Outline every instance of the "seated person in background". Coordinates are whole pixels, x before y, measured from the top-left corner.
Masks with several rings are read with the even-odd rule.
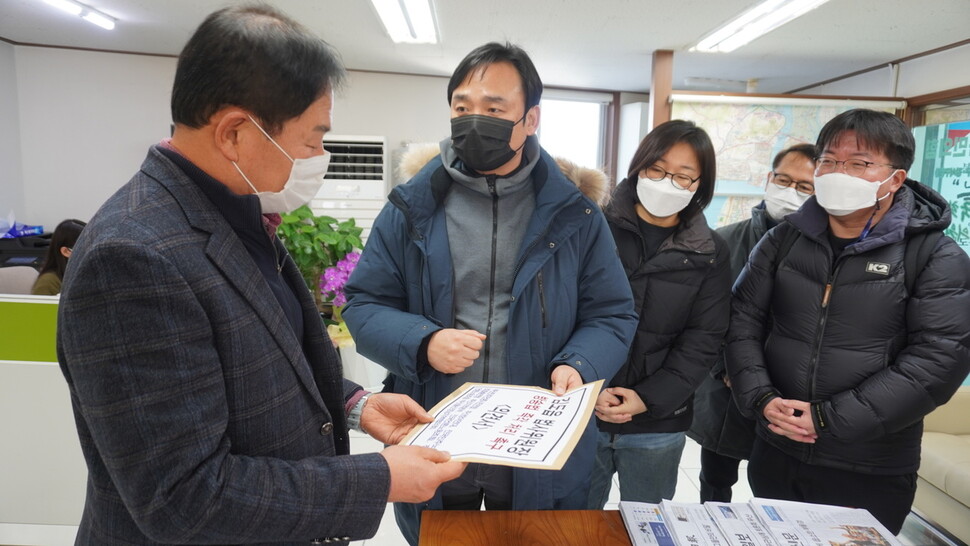
[[[43,264],[38,277],[31,288],[31,295],[56,295],[60,293],[63,276],[74,245],[86,223],[75,219],[69,219],[61,222],[55,229]]]

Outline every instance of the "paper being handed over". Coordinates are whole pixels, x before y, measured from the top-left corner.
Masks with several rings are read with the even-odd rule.
[[[454,460],[539,469],[558,470],[563,466],[579,440],[591,417],[597,397],[604,380],[585,384],[558,397],[552,391],[537,387],[495,384],[466,383],[429,410],[435,419],[432,423],[418,426],[402,441],[402,445],[424,446],[449,452]]]

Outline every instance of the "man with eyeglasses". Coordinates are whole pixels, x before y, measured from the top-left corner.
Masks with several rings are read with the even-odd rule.
[[[900,119],[888,113],[857,109],[836,116],[822,128],[816,144],[815,196],[758,243],[735,286],[726,358],[733,393],[741,412],[758,419],[757,434],[748,465],[749,481],[756,496],[866,508],[894,533],[899,533],[914,498],[924,416],[950,398],[968,374],[970,357],[970,257],[942,232],[950,223],[950,206],[937,192],[906,177],[914,158],[915,139]]]
[[[724,359],[720,358],[712,369],[709,377],[696,391],[694,401],[694,419],[687,436],[701,444],[700,501],[731,502],[732,488],[738,479],[738,470],[741,460],[748,459],[754,438],[754,422],[742,416],[731,397],[730,382],[725,373]],[[728,242],[732,279],[736,279],[746,263],[752,249],[768,230],[779,224],[785,217],[798,209],[814,192],[815,146],[811,144],[798,144],[782,150],[773,157],[772,169],[766,176],[764,200],[754,207],[750,218],[720,228],[716,231]]]

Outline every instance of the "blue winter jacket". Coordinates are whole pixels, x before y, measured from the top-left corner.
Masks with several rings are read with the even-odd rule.
[[[565,178],[552,158],[543,151],[532,173],[536,192],[535,207],[516,264],[507,340],[509,383],[549,388],[552,367],[563,362],[577,369],[585,382],[611,378],[625,361],[637,322],[630,290],[608,225],[596,205]],[[422,341],[436,330],[454,327],[453,275],[443,202],[452,182],[438,155],[406,184],[396,187],[376,220],[364,252],[345,289],[349,301],[342,312],[360,353],[390,370],[384,390],[407,394],[429,409],[448,394],[440,387],[443,374],[416,360]],[[517,509],[583,508],[595,454],[595,424],[591,421],[580,443],[561,471],[514,469],[513,508]],[[440,507],[440,497],[435,497],[426,507]],[[486,233],[480,243],[485,250],[491,244]]]

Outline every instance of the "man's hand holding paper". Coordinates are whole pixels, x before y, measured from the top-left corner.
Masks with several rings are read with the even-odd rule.
[[[361,428],[368,434],[385,444],[397,444],[418,424],[429,423],[433,420],[432,416],[411,398],[405,395],[386,393],[374,393],[369,396],[361,414]]]

